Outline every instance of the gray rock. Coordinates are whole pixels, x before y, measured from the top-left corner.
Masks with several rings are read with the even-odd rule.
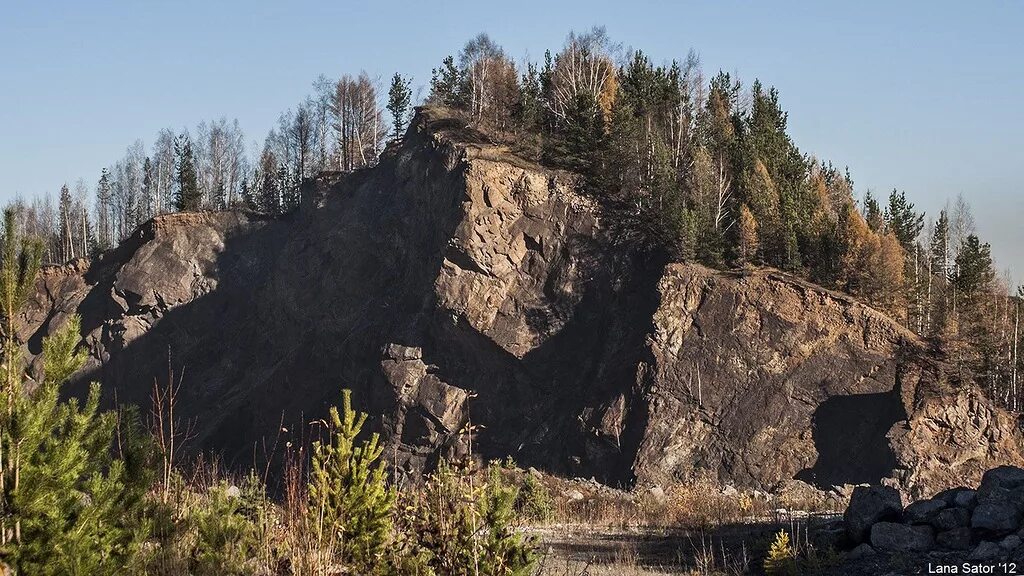
[[[977,504],[977,492],[974,490],[961,490],[954,496],[952,505],[963,508],[973,509]]]
[[[878,552],[870,545],[866,543],[862,543],[849,552],[846,556],[847,559],[854,560],[861,559],[873,556]]]
[[[1022,540],[1019,536],[1015,534],[1011,534],[999,542],[1000,547],[1009,552],[1014,550],[1018,548],[1022,544]]]
[[[938,531],[942,531],[951,530],[955,528],[966,527],[970,524],[970,511],[964,508],[947,508],[940,511],[930,522],[933,527]]]
[[[947,504],[943,499],[934,499],[917,501],[907,506],[903,514],[904,521],[913,524],[925,524],[930,523],[932,519],[936,517],[939,512],[946,508]]]
[[[844,514],[844,519],[849,539],[853,543],[860,543],[866,541],[871,533],[871,528],[875,523],[885,520],[899,520],[903,509],[900,493],[891,487],[876,486],[854,488],[849,505]]]
[[[1001,559],[1004,555],[1004,551],[999,545],[994,542],[987,541],[983,541],[976,546],[971,552],[969,556],[969,560],[978,561],[995,561]]]
[[[977,504],[993,503],[1011,506],[1019,510],[1024,511],[1024,490],[1007,488],[991,485],[983,490],[979,490],[977,497]]]
[[[967,550],[971,548],[972,534],[970,528],[964,527],[961,527],[941,532],[936,537],[936,544],[941,547],[952,550]]]
[[[988,502],[979,504],[974,510],[971,519],[971,527],[987,534],[996,535],[1004,535],[1015,531],[1020,527],[1021,513],[1014,506],[998,502]]]
[[[878,550],[895,551],[924,552],[934,547],[935,542],[933,529],[929,526],[923,525],[910,526],[891,522],[877,522],[871,529],[871,545]]]
[[[659,486],[656,485],[648,489],[648,495],[657,501],[661,501],[665,499],[666,495],[665,491]]]
[[[954,506],[956,496],[963,491],[970,490],[970,488],[964,487],[960,487],[952,488],[944,490],[935,494],[931,499],[939,499],[945,501],[948,506]]]
[[[585,497],[580,491],[576,490],[570,490],[565,493],[566,498],[573,501],[579,501],[584,499]]]
[[[1014,466],[1000,466],[986,471],[982,477],[981,483],[979,487],[979,491],[992,486],[1012,489],[1024,487],[1024,469]]]

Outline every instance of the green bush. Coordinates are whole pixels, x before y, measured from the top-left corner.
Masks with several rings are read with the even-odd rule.
[[[550,493],[546,486],[536,477],[529,473],[524,477],[517,502],[517,507],[524,517],[534,521],[547,522],[554,517],[554,504]]]
[[[73,399],[60,402],[60,387],[85,361],[85,351],[76,350],[81,325],[76,315],[53,335],[43,341],[44,376],[32,395],[21,388],[9,391],[9,404],[0,421],[0,448],[3,454],[2,509],[0,516],[0,557],[20,574],[47,575],[89,575],[118,574],[131,560],[149,531],[144,517],[144,496],[150,479],[139,447],[141,436],[127,429],[120,439],[121,455],[114,455],[113,442],[117,420],[116,413],[99,411],[99,386],[93,384],[84,405]],[[20,365],[20,360],[7,352],[4,357],[8,367]]]
[[[366,420],[366,414],[355,412],[351,407],[351,392],[344,390],[341,413],[335,406],[330,409],[329,438],[328,443],[314,442],[309,487],[309,508],[310,522],[318,542],[325,542],[336,551],[339,561],[364,573],[379,571],[392,535],[392,514],[397,493],[386,483],[384,463],[380,458],[383,449],[376,434],[357,445],[357,439]]]
[[[196,542],[193,554],[193,573],[199,576],[243,576],[252,572],[249,567],[257,553],[260,540],[259,526],[254,515],[260,508],[245,505],[240,488],[222,482],[210,488],[202,505],[193,514],[191,521],[195,524]]]
[[[405,532],[413,541],[409,547],[419,566],[426,568],[419,573],[456,576],[517,576],[530,574],[535,563],[535,542],[517,532],[514,523],[518,489],[505,483],[497,467],[490,468],[484,480],[479,479],[469,470],[457,470],[443,461],[437,471],[429,477],[422,493],[415,503],[406,508]]]

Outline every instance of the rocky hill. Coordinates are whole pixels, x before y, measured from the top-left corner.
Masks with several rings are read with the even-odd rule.
[[[469,451],[467,425],[475,427],[472,450],[569,475],[592,476],[611,484],[662,484],[701,478],[770,490],[797,479],[823,487],[888,479],[914,493],[979,480],[982,471],[997,464],[1024,463],[1016,418],[994,406],[973,386],[951,386],[923,343],[884,315],[847,297],[770,270],[719,272],[695,265],[661,263],[619,239],[594,202],[576,192],[574,176],[527,163],[440,110],[421,110],[402,144],[390,147],[375,168],[307,184],[302,210],[278,220],[236,211],[164,215],[145,224],[121,246],[91,264],[83,261],[46,269],[21,320],[28,353],[39,354],[42,337],[75,311],[92,358],[77,380],[101,379],[110,401],[147,404],[154,381],[181,380],[180,415],[192,422],[194,450],[214,450],[240,466],[260,459],[320,415],[349,387],[390,443],[388,454],[404,469],[429,467],[441,456]]]

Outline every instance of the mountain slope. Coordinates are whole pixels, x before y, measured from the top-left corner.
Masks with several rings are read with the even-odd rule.
[[[277,221],[239,212],[164,215],[153,219],[102,260],[46,269],[21,322],[29,353],[39,353],[41,338],[72,312],[79,312],[92,359],[78,379],[100,378],[112,399],[146,405],[153,381],[182,381],[180,412],[194,428],[193,448],[220,452],[234,465],[259,461],[337,401],[341,387],[348,387],[392,444],[388,452],[402,468],[417,469],[469,450],[466,425],[476,426],[472,450],[567,474],[593,476],[611,484],[660,483],[701,477],[765,488],[797,478],[823,486],[891,478],[910,489],[923,489],[971,479],[995,463],[1021,462],[1021,438],[1010,415],[991,406],[976,389],[948,387],[942,364],[929,357],[924,345],[890,318],[845,297],[770,270],[729,273],[686,264],[662,265],[617,239],[594,203],[574,191],[574,176],[526,163],[441,110],[421,110],[402,144],[388,148],[376,168],[306,186],[302,210]]]

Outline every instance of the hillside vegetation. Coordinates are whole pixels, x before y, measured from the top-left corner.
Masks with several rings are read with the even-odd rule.
[[[5,212],[0,272],[3,359],[0,422],[0,559],[17,574],[352,574],[523,575],[539,570],[539,551],[523,524],[553,520],[552,480],[522,465],[640,490],[623,509],[699,529],[766,513],[769,491],[814,486],[840,495],[847,485],[886,480],[918,493],[977,476],[990,464],[1022,461],[1018,420],[1022,297],[1000,279],[962,198],[929,220],[900,191],[857,199],[851,174],[801,151],[787,133],[787,117],[776,89],[721,73],[706,78],[695,55],[659,66],[638,50],[626,55],[599,29],[574,35],[540,62],[515,63],[485,34],[435,68],[426,101],[413,112],[410,80],[396,73],[382,109],[382,91],[366,74],[316,82],[316,94],[282,116],[257,158],[247,157],[238,123],[203,123],[194,134],[162,131],[150,152],[139,142],[98,178],[94,203],[85,184],[62,190],[56,207],[46,199],[17,202]],[[745,489],[735,500],[694,496],[692,487],[721,482]],[[766,567],[799,555],[781,532]],[[585,508],[572,486],[558,505]]]

